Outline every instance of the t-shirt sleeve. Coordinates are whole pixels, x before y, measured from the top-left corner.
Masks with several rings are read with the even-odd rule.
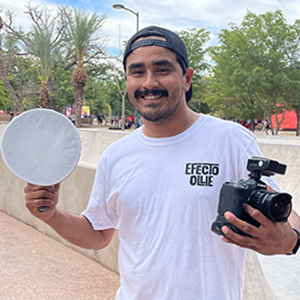
[[[115,192],[109,193],[107,183],[106,175],[101,165],[101,159],[97,168],[93,187],[89,201],[88,208],[81,214],[89,220],[95,230],[101,230],[113,228],[118,229],[120,221],[119,215],[117,209],[117,205],[119,197],[119,193],[117,191]]]

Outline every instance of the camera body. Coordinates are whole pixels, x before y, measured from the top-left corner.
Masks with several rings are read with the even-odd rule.
[[[266,217],[275,222],[286,222],[291,210],[291,195],[284,193],[280,193],[272,192],[267,190],[267,184],[260,180],[261,176],[273,176],[275,173],[284,174],[286,170],[286,165],[281,164],[276,161],[261,157],[253,157],[248,160],[247,169],[250,172],[248,180],[243,180],[224,183],[220,191],[218,211],[218,215],[216,220],[212,225],[211,230],[218,235],[224,235],[221,229],[225,225],[235,232],[242,235],[248,235],[230,223],[224,216],[225,212],[230,211],[237,217],[257,227],[261,226],[257,221],[250,217],[244,210],[244,204],[248,204],[262,212]]]

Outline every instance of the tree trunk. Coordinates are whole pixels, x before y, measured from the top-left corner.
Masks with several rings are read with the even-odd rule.
[[[6,72],[3,60],[3,53],[2,48],[1,33],[0,35],[0,77],[2,80],[4,84],[14,103],[15,114],[23,112],[24,110],[16,95],[16,94],[10,83],[8,79],[7,80]],[[0,19],[1,21],[1,17]],[[0,29],[1,31],[1,27]]]
[[[274,130],[273,123],[271,118],[271,114],[269,114],[270,126],[269,124],[271,131],[272,135],[276,134],[274,132]]]
[[[40,93],[40,106],[43,108],[49,108],[50,98],[50,94],[49,89],[47,83],[43,82],[41,86]]]
[[[76,113],[75,127],[80,128],[81,126],[81,114],[83,102],[84,88],[86,84],[87,80],[87,74],[84,69],[83,63],[79,62],[76,69],[74,70],[72,79],[75,87],[75,93]]]
[[[80,84],[76,85],[75,86],[75,97],[76,111],[76,115],[75,126],[78,128],[82,127],[81,126],[81,115],[83,103],[84,87],[84,85]]]

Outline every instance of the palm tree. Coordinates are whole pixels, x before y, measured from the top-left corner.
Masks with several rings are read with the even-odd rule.
[[[65,25],[67,29],[67,37],[68,41],[72,44],[77,55],[78,63],[76,68],[73,73],[73,81],[75,89],[76,117],[75,124],[77,128],[81,128],[81,113],[83,102],[84,88],[87,82],[88,77],[84,67],[83,61],[83,57],[89,49],[92,43],[98,39],[94,37],[95,33],[101,28],[106,17],[107,16],[99,16],[95,13],[90,15],[85,11],[76,9],[70,10],[65,7],[61,7],[61,11],[62,11],[65,18]]]
[[[33,27],[33,31],[31,36],[22,36],[21,38],[24,43],[26,51],[38,59],[39,73],[39,77],[41,81],[40,98],[40,106],[43,108],[49,108],[50,98],[50,93],[49,88],[47,83],[51,75],[51,71],[53,63],[53,55],[55,51],[59,46],[61,42],[61,39],[53,38],[55,27],[54,21],[51,26],[43,28],[36,24]]]

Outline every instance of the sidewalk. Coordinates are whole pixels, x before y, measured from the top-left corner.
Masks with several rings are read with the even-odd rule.
[[[86,257],[68,248],[19,221],[0,212],[0,300],[6,300],[10,299],[21,300],[69,300],[113,300],[119,285],[119,276]]]
[[[300,300],[300,253],[297,253],[297,255],[282,255],[266,256],[258,254],[258,258],[260,262],[263,271],[266,279],[273,291],[279,300]]]

